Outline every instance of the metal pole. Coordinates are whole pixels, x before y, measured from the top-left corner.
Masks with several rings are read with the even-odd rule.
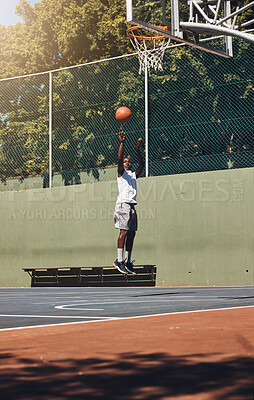
[[[233,40],[231,36],[225,36],[224,42],[225,40],[226,53],[231,57],[233,57]],[[224,3],[224,15],[227,16],[231,14],[231,2],[228,0]],[[228,22],[231,28],[232,28],[231,21],[231,19],[229,19]]]
[[[218,0],[217,4],[216,9],[215,17],[214,18],[213,23],[216,23],[219,13],[221,4],[221,0]]]
[[[171,24],[172,34],[177,37],[183,38],[183,32],[180,32],[179,19],[179,0],[171,0]]]
[[[145,71],[145,152],[146,150],[145,159],[145,165],[146,177],[150,176],[149,175],[149,163],[148,159],[149,149],[149,142],[148,144],[149,136],[149,104],[148,85],[148,71],[147,64],[146,62]]]
[[[52,72],[49,72],[49,186],[51,189],[52,185]]]
[[[232,17],[235,17],[233,16],[238,15],[244,11],[252,7],[253,5],[254,7],[254,1],[252,1],[252,2],[244,6],[232,13],[222,19],[218,21],[217,21],[216,25],[219,25],[226,21]]]

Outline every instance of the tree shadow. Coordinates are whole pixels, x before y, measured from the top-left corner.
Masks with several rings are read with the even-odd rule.
[[[0,375],[0,391],[2,400],[43,400],[47,399],[78,400],[108,399],[115,400],[139,399],[156,400],[173,397],[192,395],[199,395],[202,399],[202,394],[209,393],[213,400],[253,400],[253,382],[254,359],[246,357],[226,359],[216,362],[209,362],[200,355],[196,355],[177,357],[162,353],[139,354],[135,353],[123,353],[113,358],[98,358],[68,359],[57,361],[47,361],[46,359],[18,358],[13,355],[5,353],[1,357],[2,361],[6,359],[6,368]]]

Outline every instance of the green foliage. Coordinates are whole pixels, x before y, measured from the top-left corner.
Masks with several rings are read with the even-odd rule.
[[[25,23],[19,23],[13,26],[0,26],[0,64],[1,78],[60,68],[123,54],[131,50],[126,34],[125,5],[125,0],[89,0],[85,2],[81,0],[42,0],[32,7],[27,0],[21,0],[16,8],[18,13],[23,19]]]
[[[152,174],[187,172],[202,170],[210,170],[228,168],[234,166],[234,168],[252,165],[252,154],[254,147],[254,142],[252,132],[253,127],[252,106],[254,98],[252,62],[254,55],[253,45],[234,39],[234,46],[235,58],[229,60],[218,57],[193,49],[179,48],[167,53],[164,60],[164,72],[150,77],[150,135],[149,154],[155,166],[149,169]]]
[[[137,63],[132,60],[119,59],[69,70],[60,71],[54,74],[53,84],[54,100],[54,140],[53,144],[54,158],[54,171],[62,173],[66,184],[73,182],[73,178],[78,184],[80,171],[86,170],[98,180],[98,168],[104,168],[116,163],[119,141],[116,135],[120,126],[115,120],[115,111],[122,104],[128,105],[137,110],[137,118],[128,125],[128,131],[137,131],[140,125],[142,131],[144,118],[143,107],[144,96],[143,89],[143,78],[134,79],[134,75],[137,71]],[[128,139],[129,147],[133,147],[139,133]],[[128,95],[125,89],[128,84]]]
[[[252,106],[254,98],[253,70],[254,46],[242,41],[234,40],[234,59],[226,60],[185,46],[167,50],[164,60],[164,71],[149,77],[149,165],[151,174],[187,172],[202,170],[250,166],[250,155],[254,151]],[[53,173],[61,174],[66,185],[81,182],[81,173],[85,171],[96,179],[100,178],[99,170],[103,171],[116,163],[119,141],[116,135],[122,127],[115,121],[115,110],[123,104],[133,110],[133,118],[124,128],[127,133],[126,154],[132,154],[137,139],[144,136],[144,77],[138,74],[138,62],[135,56],[53,72]],[[108,57],[128,52],[129,46],[125,33],[125,2],[113,0],[81,0],[42,0],[32,8],[26,0],[21,0],[17,9],[25,23],[7,27],[0,26],[0,64],[2,77],[52,69]],[[49,120],[49,78],[46,74],[37,76],[4,81],[0,82],[0,178],[4,181],[10,177],[44,176],[46,187],[48,179],[49,146],[48,142]]]
[[[1,82],[0,101],[1,118],[0,131],[1,155],[1,177],[3,181],[10,176],[19,176],[24,177],[28,175],[44,174],[48,169],[48,109],[47,105],[48,101],[48,87],[44,78],[40,77],[32,77],[28,78]]]

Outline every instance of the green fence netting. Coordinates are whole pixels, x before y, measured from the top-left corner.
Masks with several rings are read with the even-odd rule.
[[[53,77],[53,91],[54,95],[53,110],[53,166],[54,174],[60,174],[65,185],[74,184],[99,180],[115,179],[115,170],[111,167],[116,165],[119,143],[118,132],[124,128],[128,138],[125,148],[126,155],[133,155],[133,149],[139,136],[144,137],[144,78],[137,75],[138,62],[136,57],[126,57],[73,69],[56,72]],[[134,116],[128,125],[122,126],[115,120],[115,111],[123,104],[131,108],[134,112]]]
[[[149,82],[150,94],[149,171],[151,175],[172,174],[233,168],[241,168],[254,166],[254,144],[253,129],[254,125],[253,104],[254,97],[253,74],[254,46],[234,40],[234,58],[230,59],[219,58],[208,53],[201,52],[195,49],[176,48],[169,52],[165,56],[163,73],[152,75]]]
[[[37,185],[41,186],[41,181],[48,172],[49,127],[48,122],[48,94],[49,92],[47,75],[33,76],[0,82],[0,190],[15,190],[21,187],[26,188],[31,188],[36,186],[36,181],[27,177],[37,177]]]
[[[98,181],[112,180],[116,178],[116,167],[119,144],[117,133],[123,128],[127,134],[125,153],[133,157],[134,169],[137,162],[133,148],[139,136],[145,140],[145,78],[137,73],[139,69],[137,56],[133,55],[52,72],[52,92],[49,86],[49,73],[21,78],[0,81],[0,190],[15,190],[50,186],[49,150],[52,145],[52,186],[59,186]],[[142,174],[151,176],[236,168],[254,167],[253,112],[254,89],[253,80],[254,46],[234,38],[234,58],[226,59],[183,46],[168,49],[164,57],[164,71],[156,74],[152,72],[148,78],[148,141],[143,155],[148,157],[148,169]],[[133,113],[133,119],[122,127],[115,119],[115,112],[118,107],[124,105],[130,107]],[[52,144],[49,140],[49,93],[52,93]]]

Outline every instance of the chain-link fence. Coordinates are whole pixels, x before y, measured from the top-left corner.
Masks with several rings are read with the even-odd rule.
[[[49,119],[48,102],[49,88],[47,75],[42,75],[3,81],[0,82],[0,177],[1,181],[0,186],[0,190],[18,190],[19,188],[40,187],[44,178],[48,174],[49,168]],[[27,179],[33,177],[35,179]]]
[[[137,55],[121,57],[36,75],[0,81],[0,190],[15,190],[42,187],[67,185],[98,181],[112,180],[116,178],[116,166],[119,141],[117,134],[123,128],[127,134],[125,154],[133,156],[134,169],[136,161],[134,147],[138,138],[142,137],[145,142],[144,156],[147,162],[144,175],[162,175],[254,166],[253,111],[254,90],[253,79],[254,46],[234,38],[234,59],[225,59],[184,46],[175,46],[166,53],[164,59],[164,71],[157,74],[151,73],[147,80],[139,72]],[[115,119],[115,110],[122,105],[130,107],[134,116],[128,124],[121,126]]]

